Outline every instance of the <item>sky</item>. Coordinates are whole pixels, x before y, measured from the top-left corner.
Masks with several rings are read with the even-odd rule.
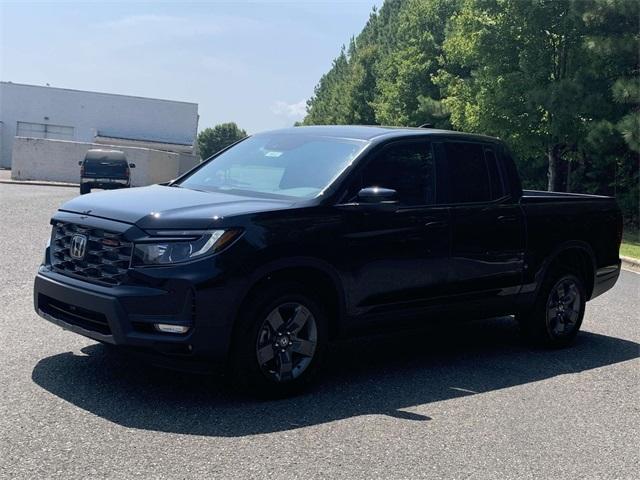
[[[326,73],[343,45],[363,28],[373,7],[380,7],[383,0],[199,1],[192,2],[180,1],[16,1],[0,0],[0,80],[31,84],[186,101],[199,103],[199,130],[223,122],[233,121],[250,133],[289,126],[305,115],[305,104],[322,74]]]

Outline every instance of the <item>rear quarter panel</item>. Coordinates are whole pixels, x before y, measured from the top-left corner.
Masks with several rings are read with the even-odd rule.
[[[535,289],[543,277],[546,268],[556,255],[566,248],[573,246],[586,250],[592,258],[595,271],[619,264],[619,238],[622,219],[620,210],[613,198],[585,195],[525,191],[521,203],[526,216],[527,232],[526,266],[523,293]]]

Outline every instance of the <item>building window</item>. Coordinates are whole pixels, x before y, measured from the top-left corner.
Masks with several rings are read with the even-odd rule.
[[[37,138],[41,138],[65,140],[74,140],[74,127],[57,125],[23,122],[17,121],[17,131],[16,136]]]

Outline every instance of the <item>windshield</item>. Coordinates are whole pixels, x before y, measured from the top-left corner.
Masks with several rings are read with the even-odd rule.
[[[353,159],[365,145],[363,141],[298,134],[261,134],[249,138],[227,150],[179,183],[180,186],[200,190],[233,190],[303,198],[316,196],[332,182]]]

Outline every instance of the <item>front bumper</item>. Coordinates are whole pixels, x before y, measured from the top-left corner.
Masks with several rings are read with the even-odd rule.
[[[122,285],[111,287],[97,285],[62,275],[42,265],[36,277],[34,287],[34,306],[37,313],[47,320],[65,329],[104,343],[126,347],[131,350],[146,354],[153,363],[191,370],[214,369],[225,365],[230,343],[233,313],[231,308],[213,308],[214,305],[228,305],[229,293],[220,288],[168,288],[144,286]],[[153,329],[153,323],[167,323],[191,326],[187,334],[171,334],[158,332]],[[213,317],[210,312],[218,312]]]

